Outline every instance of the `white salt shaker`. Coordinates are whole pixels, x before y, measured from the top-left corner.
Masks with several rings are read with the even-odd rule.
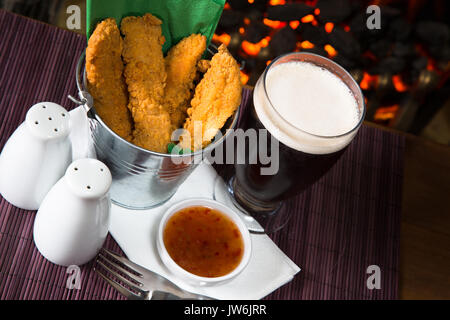
[[[49,192],[43,201],[37,213],[34,225],[34,241],[41,254],[53,263],[64,266],[84,264],[94,258],[102,246],[108,233],[110,220],[110,210],[111,206],[109,192],[112,180],[111,174],[106,165],[95,159],[80,159],[73,162],[67,169],[65,174]]]
[[[69,138],[70,128],[70,116],[66,109],[56,103],[48,102],[41,102],[31,107],[27,113],[25,121],[16,129],[5,145],[0,155],[0,193],[7,201],[20,208],[28,210],[37,210],[48,191],[63,175],[72,160],[71,145]]]

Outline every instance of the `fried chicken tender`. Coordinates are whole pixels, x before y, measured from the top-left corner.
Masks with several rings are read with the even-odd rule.
[[[229,117],[232,116],[240,104],[241,98],[242,85],[240,79],[240,70],[236,61],[228,51],[225,45],[221,45],[218,52],[211,58],[210,66],[202,79],[195,89],[195,93],[191,103],[191,108],[187,109],[188,117],[184,125],[184,129],[188,131],[191,139],[186,135],[182,135],[180,144],[182,148],[190,148],[196,151],[208,145],[217,133],[224,125]]]
[[[128,95],[126,85],[123,76],[124,66],[121,57],[123,42],[118,28],[114,19],[108,18],[97,25],[88,42],[86,53],[86,65],[87,83],[88,89],[94,100],[94,106],[96,111],[105,124],[120,136],[126,140],[131,141],[132,135],[132,122],[130,113],[127,107],[128,101]]]
[[[202,73],[206,73],[207,71],[210,67],[210,61],[205,59],[201,59],[197,64],[197,70]]]
[[[186,111],[189,106],[189,102],[192,97],[192,90],[194,87],[194,79],[196,75],[196,66],[206,48],[206,37],[200,34],[193,34],[183,39],[177,44],[170,49],[165,59],[166,70],[167,74],[167,82],[164,95],[164,104],[169,112],[173,124],[176,128],[180,128],[185,120],[187,115]]]
[[[202,59],[200,60],[199,60],[196,67],[196,71],[194,79],[194,87],[200,82],[204,75],[206,73],[210,66],[210,60]]]
[[[163,105],[163,98],[166,81],[166,74],[162,46],[165,40],[162,34],[161,26],[162,21],[150,14],[146,14],[142,17],[124,17],[121,23],[121,30],[124,37],[124,44],[122,55],[125,65],[124,76],[128,86],[129,98],[128,106],[134,120],[133,143],[146,149],[163,153],[167,152],[167,146],[171,139],[171,134],[174,129],[169,114]]]

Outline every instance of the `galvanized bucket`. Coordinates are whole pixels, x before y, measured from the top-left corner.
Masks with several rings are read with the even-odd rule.
[[[199,164],[201,159],[206,157],[233,132],[225,129],[234,129],[237,123],[240,107],[227,122],[222,130],[223,136],[212,143],[202,150],[189,154],[182,155],[166,154],[146,150],[128,142],[112,131],[100,118],[96,112],[93,100],[87,89],[84,64],[85,54],[83,53],[79,59],[76,71],[76,80],[80,101],[76,101],[73,97],[69,97],[84,107],[88,115],[91,137],[98,159],[106,164],[111,172],[113,180],[110,192],[112,202],[120,206],[132,209],[146,209],[158,206],[169,200],[174,195],[178,188]]]

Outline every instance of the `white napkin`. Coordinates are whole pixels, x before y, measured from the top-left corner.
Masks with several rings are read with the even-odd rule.
[[[96,158],[96,154],[90,137],[89,124],[86,111],[81,106],[69,112],[70,116],[70,121],[71,131],[69,137],[71,141],[72,145],[72,161],[84,158]]]
[[[240,300],[247,299],[251,300],[262,298],[293,279],[294,275],[301,269],[283,253],[267,235],[251,235],[252,245],[252,253],[249,264],[237,277],[226,283],[210,287],[195,287],[184,282],[170,273],[163,264],[159,257],[156,245],[156,239],[158,224],[165,210],[176,202],[190,198],[212,198],[214,183],[218,177],[216,171],[209,165],[202,162],[179,188],[175,195],[167,202],[159,207],[147,210],[132,210],[112,205],[110,233],[130,260],[167,278],[182,288],[196,293],[206,295],[218,299]],[[86,141],[86,124],[81,123],[87,119],[79,114],[85,110],[78,108],[71,112],[72,128],[71,138],[74,146],[73,155],[78,158],[92,156],[92,147],[80,142],[83,141],[89,143],[89,137]]]

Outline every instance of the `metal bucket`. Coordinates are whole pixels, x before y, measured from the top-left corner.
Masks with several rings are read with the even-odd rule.
[[[128,142],[112,131],[98,116],[93,105],[93,100],[87,90],[84,63],[84,52],[78,61],[76,73],[76,79],[80,101],[70,98],[84,107],[88,115],[91,137],[98,159],[106,164],[111,172],[113,180],[110,191],[111,199],[117,205],[132,209],[146,209],[158,206],[169,200],[175,193],[179,187],[198,165],[201,159],[206,157],[233,132],[225,129],[234,129],[237,123],[240,107],[236,111],[234,115],[229,119],[222,130],[223,136],[212,143],[202,150],[190,154],[182,155],[165,154],[146,150]]]

